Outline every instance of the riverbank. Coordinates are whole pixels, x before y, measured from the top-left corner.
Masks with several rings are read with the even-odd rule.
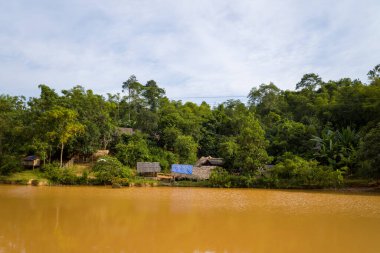
[[[46,178],[44,174],[38,170],[29,170],[15,173],[8,176],[0,176],[0,184],[26,185],[41,186],[77,185],[100,185],[92,176],[88,177],[87,180],[80,183],[62,184],[54,182]],[[149,178],[136,177],[132,179],[124,179],[116,180],[110,185],[114,188],[131,187],[182,187],[215,188],[207,181],[192,181],[186,180],[170,182],[166,181],[160,181]],[[347,179],[340,188],[324,188],[318,190],[323,190],[350,193],[380,193],[380,184],[379,182],[362,179]],[[314,190],[317,188],[303,187],[266,187],[261,185],[257,185],[250,188],[288,189],[309,190]],[[221,188],[231,188],[229,187],[218,187]]]
[[[81,174],[82,175],[74,175],[76,178],[76,180],[69,180],[63,181],[66,183],[55,182],[47,178],[46,175],[38,170],[29,170],[25,171],[19,172],[6,176],[0,176],[0,184],[24,185],[43,186],[73,185],[102,185],[96,178],[91,175],[85,177]],[[132,178],[134,179],[119,178],[115,178],[111,185],[115,188],[128,187],[152,187],[159,186],[159,182],[155,180],[147,178],[137,177]]]

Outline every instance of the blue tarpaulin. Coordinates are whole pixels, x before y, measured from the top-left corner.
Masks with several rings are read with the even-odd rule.
[[[173,165],[172,163],[171,170],[171,171],[175,173],[186,174],[192,174],[192,172],[193,166],[191,165],[174,164]]]

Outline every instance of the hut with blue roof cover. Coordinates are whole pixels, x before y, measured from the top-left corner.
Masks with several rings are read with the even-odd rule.
[[[25,157],[22,161],[22,165],[25,167],[30,167],[34,168],[35,167],[39,167],[40,165],[40,158],[38,156],[33,155]]]

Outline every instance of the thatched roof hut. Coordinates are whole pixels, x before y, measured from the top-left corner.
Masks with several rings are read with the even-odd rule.
[[[205,180],[209,179],[212,171],[218,167],[216,166],[204,166],[200,167],[193,167],[192,172],[192,174],[188,174],[172,172],[171,173],[175,178],[181,180],[181,179],[198,180]]]
[[[210,156],[206,157],[201,157],[196,163],[194,167],[192,167],[192,170],[188,170],[188,172],[184,172],[180,170],[173,170],[173,165],[172,168],[172,174],[175,178],[180,179],[202,180],[206,180],[210,178],[211,172],[218,167],[220,167],[224,165],[224,160],[221,158],[214,158]],[[182,165],[180,166],[184,166],[186,165]],[[174,167],[176,166],[175,164]]]
[[[202,157],[197,161],[195,165],[196,167],[209,166],[218,166],[220,167],[224,165],[224,161],[223,158],[214,158],[210,156],[206,157]]]
[[[171,175],[175,178],[180,180],[183,179],[191,179],[193,180],[198,179],[193,175],[193,165],[183,164],[172,164],[171,167]]]
[[[155,175],[162,170],[161,169],[159,162],[137,162],[137,172],[140,174],[153,174]]]

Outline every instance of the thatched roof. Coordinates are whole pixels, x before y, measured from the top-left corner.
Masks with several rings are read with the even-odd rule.
[[[161,170],[161,168],[159,162],[137,162],[137,172],[140,173],[153,173],[160,172]]]
[[[132,128],[128,128],[118,127],[117,130],[118,133],[121,134],[125,134],[130,135],[134,134],[134,129]]]
[[[202,157],[197,161],[195,165],[196,167],[207,166],[222,166],[224,165],[224,161],[223,158],[214,158],[210,156],[208,157]]]
[[[97,150],[97,151],[93,153],[93,157],[96,158],[102,157],[103,156],[107,156],[109,154],[109,150]]]
[[[213,170],[217,168],[217,166],[203,166],[201,167],[194,167],[193,170],[193,176],[200,180],[204,180],[209,179],[212,171]]]

